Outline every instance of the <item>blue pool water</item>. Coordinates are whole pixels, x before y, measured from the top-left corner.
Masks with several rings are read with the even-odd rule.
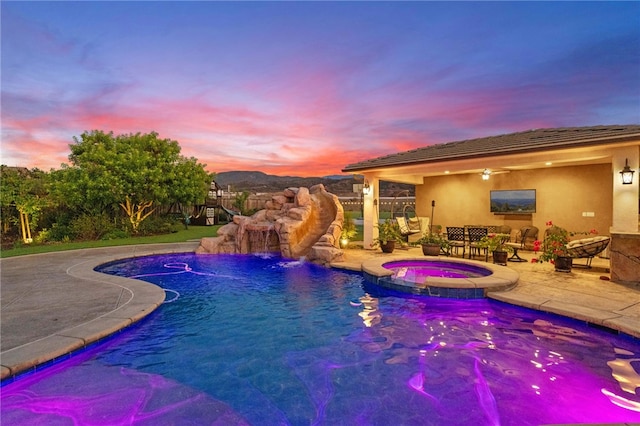
[[[388,425],[533,425],[549,423],[606,422],[640,422],[640,343],[635,339],[613,335],[575,321],[487,300],[458,300],[400,295],[367,286],[359,274],[337,271],[302,262],[249,255],[207,255],[179,254],[130,259],[103,266],[102,272],[148,280],[166,289],[168,301],[141,323],[70,360],[3,387],[0,414],[4,424],[117,424]]]

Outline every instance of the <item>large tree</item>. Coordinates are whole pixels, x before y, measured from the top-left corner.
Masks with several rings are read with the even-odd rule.
[[[80,208],[89,213],[101,213],[116,204],[122,208],[129,219],[133,232],[137,232],[140,223],[154,211],[156,206],[171,202],[194,203],[204,199],[209,185],[209,178],[203,164],[198,163],[197,159],[181,156],[178,142],[168,139],[159,139],[157,133],[116,135],[96,130],[91,132],[85,132],[70,145],[71,151],[69,158],[71,165],[65,166],[57,173],[56,192],[69,206]]]
[[[3,165],[0,168],[0,203],[2,223],[2,232],[6,234],[10,230],[11,226],[19,223],[23,226],[35,228],[41,211],[51,203],[47,198],[46,186],[47,182],[47,174],[38,169],[29,170],[25,168],[11,167]],[[23,234],[27,231],[23,229]],[[21,219],[18,215],[22,215]]]

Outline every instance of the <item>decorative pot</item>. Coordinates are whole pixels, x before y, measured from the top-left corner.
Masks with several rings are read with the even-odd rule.
[[[494,251],[492,252],[493,262],[494,264],[505,265],[507,264],[508,252],[506,251]]]
[[[555,260],[554,264],[556,272],[571,272],[572,264],[572,257],[564,256],[558,256]]]
[[[391,240],[392,241],[381,242],[380,245],[381,249],[383,253],[391,253],[394,251],[395,247],[395,241]]]
[[[424,255],[429,256],[438,256],[440,253],[440,245],[438,244],[422,244],[422,250]]]

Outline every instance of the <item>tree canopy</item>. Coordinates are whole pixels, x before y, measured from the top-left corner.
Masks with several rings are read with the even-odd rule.
[[[54,172],[54,193],[70,207],[78,208],[89,213],[101,213],[118,204],[125,212],[135,233],[142,221],[152,213],[157,205],[174,202],[193,203],[204,200],[209,186],[209,177],[202,164],[195,158],[186,158],[180,154],[180,147],[177,142],[169,139],[160,139],[156,132],[116,135],[96,130],[84,133],[71,144],[70,165],[63,165],[61,170]]]
[[[32,225],[36,227],[39,214],[42,209],[50,204],[46,196],[46,174],[38,169],[29,170],[25,168],[10,167],[3,165],[0,168],[0,175],[2,183],[0,193],[0,206],[2,213],[2,231],[7,232],[10,223],[18,223],[18,218],[15,212],[17,212],[31,216]]]

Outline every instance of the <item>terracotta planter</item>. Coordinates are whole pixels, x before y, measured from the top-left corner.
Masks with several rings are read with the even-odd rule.
[[[424,255],[431,256],[438,256],[440,253],[440,245],[438,244],[422,244],[422,250]]]
[[[394,251],[395,247],[395,241],[388,241],[383,243],[381,241],[380,245],[382,252],[387,253],[391,253]]]
[[[492,252],[493,262],[494,264],[505,265],[507,264],[508,252],[506,251],[494,251]]]
[[[572,264],[572,259],[571,257],[563,256],[559,256],[555,259],[554,263],[555,269],[558,272],[571,272]]]

